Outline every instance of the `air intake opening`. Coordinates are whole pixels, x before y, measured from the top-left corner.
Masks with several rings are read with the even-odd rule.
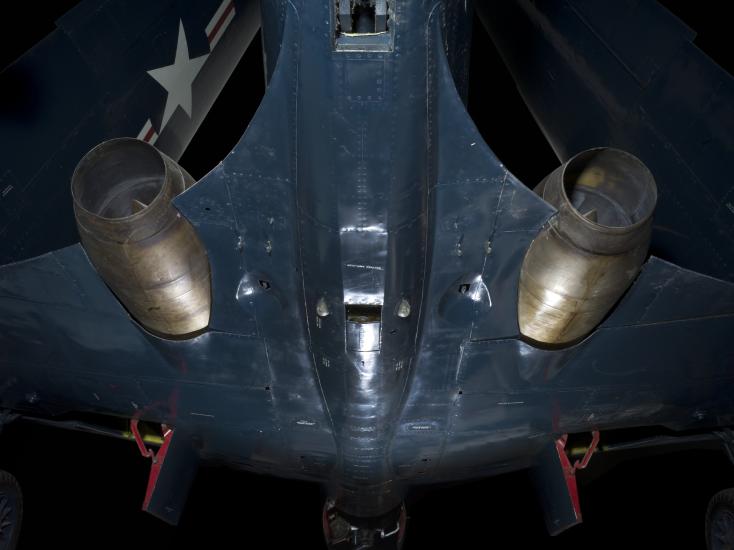
[[[563,173],[563,190],[566,197],[576,211],[585,219],[595,224],[608,227],[628,227],[650,217],[655,206],[657,195],[653,176],[644,164],[635,157],[623,151],[607,148],[599,148],[582,152],[569,161]]]
[[[149,206],[162,190],[165,177],[165,165],[160,155],[152,146],[137,140],[127,139],[106,142],[98,146],[85,156],[76,171],[73,179],[72,194],[78,205],[91,214],[108,219],[121,219],[135,214]]]

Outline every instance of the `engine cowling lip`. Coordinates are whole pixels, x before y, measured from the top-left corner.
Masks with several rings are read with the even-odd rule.
[[[536,192],[547,202],[557,209],[553,222],[557,233],[580,248],[594,254],[621,254],[648,242],[652,224],[652,218],[657,200],[657,188],[654,177],[648,168],[640,159],[628,152],[610,147],[596,147],[579,152],[548,175],[536,188]],[[632,166],[636,172],[635,179],[642,202],[646,202],[646,207],[635,222],[622,226],[605,225],[586,218],[573,204],[567,192],[569,174],[577,168],[577,164],[589,158],[599,154],[615,156],[618,162]]]
[[[654,211],[657,199],[657,189],[654,178],[648,167],[637,157],[626,151],[609,147],[598,147],[579,152],[566,163],[564,163],[561,178],[561,189],[562,196],[576,218],[582,223],[594,228],[616,233],[627,233],[635,230],[645,224]],[[625,158],[629,163],[634,164],[640,175],[644,175],[644,182],[652,197],[644,215],[639,216],[639,220],[633,223],[622,226],[612,226],[599,223],[584,217],[578,209],[574,207],[566,189],[566,177],[571,169],[575,167],[574,164],[586,156],[600,152],[613,154]]]
[[[120,137],[105,141],[97,145],[84,155],[75,168],[72,177],[71,193],[75,208],[87,217],[100,220],[107,224],[125,224],[136,221],[161,203],[165,203],[164,206],[179,193],[171,189],[173,182],[171,171],[166,162],[166,157],[152,145],[139,139],[127,137]],[[154,198],[148,203],[146,208],[128,215],[120,217],[111,217],[102,215],[89,209],[85,204],[78,190],[84,171],[94,164],[95,158],[107,150],[114,150],[122,146],[133,145],[154,154],[150,158],[155,158],[160,168],[160,176],[162,180],[160,187]],[[168,193],[171,197],[165,197]]]

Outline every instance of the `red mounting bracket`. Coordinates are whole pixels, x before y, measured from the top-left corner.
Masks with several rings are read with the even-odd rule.
[[[593,454],[597,449],[600,437],[600,434],[598,430],[594,430],[592,433],[592,441],[584,456],[580,461],[578,460],[573,464],[574,471],[584,469],[587,467],[590,460]]]
[[[560,455],[561,454],[566,457],[565,460],[561,458],[565,469],[569,469],[571,474],[575,472],[575,471],[585,469],[588,465],[593,454],[597,449],[600,438],[600,434],[598,430],[592,431],[592,440],[585,454],[581,460],[576,460],[572,466],[564,451],[568,437],[567,433],[557,440],[556,445]]]
[[[592,441],[584,456],[581,460],[576,460],[572,465],[565,451],[568,435],[566,434],[557,439],[555,444],[557,453],[562,467],[568,492],[577,521],[582,520],[578,490],[575,475],[576,470],[585,469],[588,465],[593,454],[597,449],[600,437],[599,430],[592,431]]]
[[[166,425],[162,425],[163,435],[163,441],[157,453],[152,450],[147,448],[140,433],[138,425],[139,419],[135,418],[131,420],[131,430],[137,445],[143,457],[152,459],[152,464],[145,496],[142,509],[147,511],[164,461],[172,438],[173,430]]]

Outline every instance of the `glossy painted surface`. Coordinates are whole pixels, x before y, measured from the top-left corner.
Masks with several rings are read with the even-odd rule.
[[[471,478],[531,466],[558,434],[650,425],[701,429],[734,424],[734,352],[728,340],[734,329],[734,284],[649,257],[636,281],[600,327],[582,341],[563,350],[542,350],[520,340],[517,315],[518,283],[523,257],[554,209],[514,177],[483,142],[464,106],[471,3],[412,0],[395,4],[392,50],[354,52],[335,48],[333,2],[264,0],[262,7],[268,88],[257,114],[233,151],[211,172],[174,202],[204,243],[212,270],[212,310],[208,331],[185,342],[155,338],[134,322],[100,279],[78,244],[0,268],[0,403],[33,416],[83,410],[166,423],[195,437],[201,457],[256,471],[322,482],[341,510],[366,517],[394,509],[411,485]],[[348,329],[350,305],[379,311],[379,351],[374,338],[378,327],[359,327],[355,345],[349,345]],[[649,165],[659,182],[669,160],[665,152],[627,147]],[[588,131],[582,148],[605,145],[607,136]],[[504,15],[508,30],[520,24],[512,7]],[[617,93],[614,79],[607,81],[607,98]],[[718,156],[718,167],[725,167],[729,157]]]

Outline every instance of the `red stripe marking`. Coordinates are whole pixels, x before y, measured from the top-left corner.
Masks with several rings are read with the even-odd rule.
[[[228,16],[230,12],[234,10],[234,3],[230,1],[230,3],[225,10],[208,36],[208,40],[211,44],[212,41]]]
[[[148,142],[152,137],[155,132],[155,130],[152,124],[148,131],[145,135],[143,139],[144,141]]]

